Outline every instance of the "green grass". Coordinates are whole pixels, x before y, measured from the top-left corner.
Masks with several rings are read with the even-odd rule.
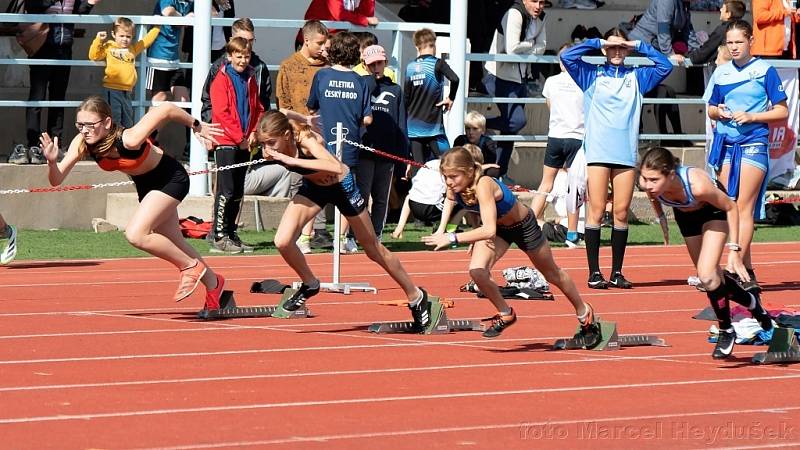
[[[102,258],[140,257],[148,255],[134,248],[126,242],[122,232],[95,233],[91,231],[58,230],[54,231],[19,230],[17,260],[87,259]],[[387,231],[384,235],[383,242],[390,251],[422,251],[428,249],[420,241],[421,237],[430,233],[431,229],[427,227],[422,228],[410,225],[405,228],[403,239],[393,240]],[[633,245],[659,245],[663,243],[659,226],[648,224],[630,224],[629,243]],[[758,225],[754,241],[759,242],[792,241],[796,240],[797,227],[762,226]],[[274,230],[262,232],[244,232],[240,234],[244,241],[255,246],[255,254],[278,254],[273,244]],[[207,245],[204,240],[190,239],[188,241],[203,255],[209,254]],[[670,223],[671,243],[678,244],[683,242],[676,225]],[[602,237],[604,241],[610,240],[610,228],[603,228]],[[563,245],[550,243],[555,248]]]

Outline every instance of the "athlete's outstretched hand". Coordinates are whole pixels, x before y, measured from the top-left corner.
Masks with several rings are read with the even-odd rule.
[[[434,252],[435,251],[451,246],[451,241],[446,233],[439,233],[431,235],[422,237],[421,239],[424,244],[433,247]]]
[[[210,123],[200,122],[197,127],[193,127],[193,131],[197,138],[208,148],[208,143],[219,144],[215,137],[224,135],[224,132],[219,123]]]
[[[52,140],[47,132],[43,132],[40,137],[40,144],[43,154],[48,162],[49,163],[56,163],[58,159],[59,153],[59,144],[58,146],[59,139],[57,135]]]
[[[741,251],[729,251],[728,257],[728,261],[726,267],[727,271],[738,275],[740,280],[746,282],[750,282],[750,277],[742,261]]]

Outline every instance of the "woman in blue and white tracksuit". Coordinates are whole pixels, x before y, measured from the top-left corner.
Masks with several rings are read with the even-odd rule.
[[[612,184],[613,192],[612,269],[610,283],[614,287],[627,289],[633,286],[621,273],[628,234],[628,212],[634,189],[642,97],[665,79],[673,68],[668,58],[648,44],[640,41],[628,41],[624,31],[615,28],[608,31],[603,39],[590,39],[561,53],[561,61],[569,74],[584,93],[585,134],[583,146],[587,163],[587,184],[588,206],[586,219],[585,240],[589,270],[589,288],[605,289],[609,286],[599,269],[600,226],[608,194],[609,179]],[[654,62],[653,66],[628,67],[624,65],[625,57],[635,50]],[[608,60],[601,66],[582,61],[581,57],[600,48]]]
[[[736,19],[727,26],[725,45],[731,53],[732,61],[718,67],[709,81],[704,97],[708,104],[707,113],[710,119],[716,121],[713,140],[708,156],[708,164],[715,172],[731,198],[735,199],[739,212],[739,234],[744,264],[751,280],[742,280],[746,290],[759,290],[752,267],[750,247],[754,230],[754,217],[761,217],[769,167],[769,128],[767,122],[784,120],[788,117],[787,98],[776,70],[768,63],[750,54],[753,31],[749,22]]]

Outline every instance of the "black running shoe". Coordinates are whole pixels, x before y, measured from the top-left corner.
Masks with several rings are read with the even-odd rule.
[[[586,345],[587,350],[596,346],[601,341],[601,331],[596,321],[592,305],[587,302],[586,307],[590,310],[585,320],[580,322],[580,330],[573,338],[582,338]]]
[[[510,326],[514,324],[517,320],[516,315],[512,307],[510,318],[505,318],[500,313],[491,318],[485,320],[491,320],[491,326],[485,330],[482,334],[483,337],[488,338],[494,338],[500,336],[503,331]]]
[[[283,305],[283,309],[287,311],[295,311],[304,306],[306,300],[318,294],[320,290],[319,286],[313,289],[304,283],[300,287]]]
[[[717,359],[726,359],[731,355],[734,346],[736,335],[735,331],[731,328],[730,330],[720,330],[718,339],[716,345],[712,354],[712,358]]]
[[[757,281],[755,273],[753,269],[747,269],[748,274],[751,280],[747,282],[740,281],[742,288],[749,293],[759,294],[763,290]]]
[[[412,306],[409,304],[414,324],[414,329],[419,332],[423,332],[427,328],[430,323],[431,319],[430,304],[427,293],[423,288],[419,288],[422,293],[422,299],[416,306]]]
[[[621,272],[616,272],[612,274],[609,285],[621,289],[631,289],[633,284],[626,279]]]
[[[588,287],[594,289],[608,289],[608,283],[600,272],[595,272],[590,275],[588,282]]]

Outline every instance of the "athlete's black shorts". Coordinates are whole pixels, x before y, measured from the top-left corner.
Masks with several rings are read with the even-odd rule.
[[[323,186],[317,185],[305,179],[297,194],[305,197],[322,208],[330,203],[336,206],[345,217],[351,217],[356,216],[366,209],[366,204],[357,187],[352,173],[348,173],[342,181],[333,185]]]
[[[497,225],[496,232],[497,236],[509,243],[515,243],[522,251],[534,250],[546,242],[537,221],[530,208],[525,218],[519,222],[508,226]]]
[[[135,184],[140,203],[146,194],[153,190],[160,191],[180,201],[184,199],[188,193],[190,184],[189,177],[184,167],[173,158],[166,155],[162,155],[161,160],[155,168],[148,172],[141,175],[130,176]]]
[[[553,168],[569,168],[582,144],[581,139],[567,138],[560,138],[548,137],[545,157],[544,160],[544,165]]]
[[[678,208],[673,208],[674,216],[683,237],[691,237],[701,235],[704,224],[710,221],[716,220],[723,221],[727,221],[727,216],[725,212],[709,204],[707,204],[699,209],[690,211],[684,211]]]

